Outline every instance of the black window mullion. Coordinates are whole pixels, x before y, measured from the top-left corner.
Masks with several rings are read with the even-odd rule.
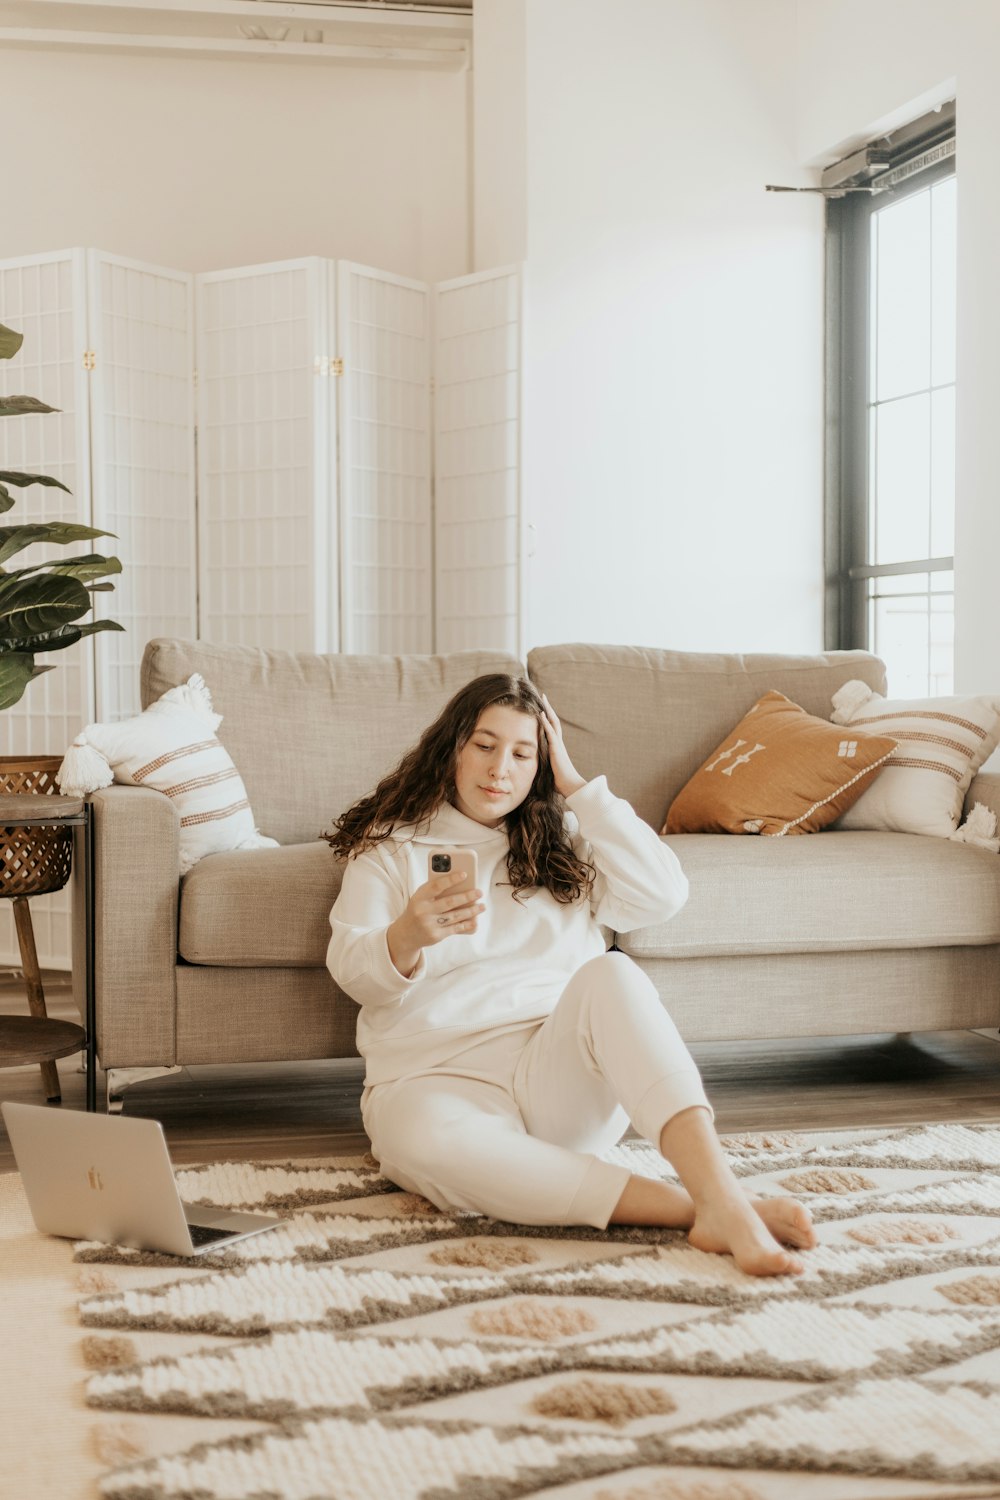
[[[828,649],[870,648],[868,602],[871,580],[850,572],[869,564],[870,346],[871,217],[875,211],[954,174],[954,159],[943,161],[881,194],[854,192],[827,201],[826,244],[826,299],[825,644]]]
[[[868,484],[869,256],[868,243],[872,199],[866,194],[851,194],[827,203],[828,278],[827,317],[827,419],[828,441],[826,525],[827,647],[845,649],[864,646],[867,641],[867,584],[849,577],[851,567],[868,559]]]

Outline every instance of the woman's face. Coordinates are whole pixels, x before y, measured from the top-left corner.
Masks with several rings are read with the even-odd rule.
[[[495,827],[527,798],[538,767],[538,722],[533,716],[508,706],[494,705],[483,711],[472,735],[458,754],[455,779],[456,787],[455,806],[466,816],[488,827]]]

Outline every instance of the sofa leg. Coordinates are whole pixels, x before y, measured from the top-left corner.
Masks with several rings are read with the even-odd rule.
[[[174,1066],[140,1067],[130,1068],[110,1068],[106,1070],[106,1108],[108,1114],[122,1114],[124,1102],[124,1090],[133,1084],[150,1079],[168,1076],[183,1072],[183,1068],[178,1065]]]

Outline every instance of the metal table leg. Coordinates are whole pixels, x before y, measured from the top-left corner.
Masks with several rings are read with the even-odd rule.
[[[85,961],[86,1085],[86,1108],[88,1112],[96,1112],[96,995],[95,972],[95,911],[94,892],[95,856],[93,834],[93,806],[86,800],[84,808],[83,838],[84,844]]]

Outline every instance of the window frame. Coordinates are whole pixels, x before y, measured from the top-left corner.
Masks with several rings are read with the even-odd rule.
[[[924,190],[956,174],[955,155],[919,171],[883,192],[852,191],[827,199],[826,228],[825,370],[826,414],[824,533],[825,575],[824,638],[827,649],[870,649],[868,591],[871,577],[953,570],[953,557],[916,559],[881,565],[869,564],[869,421],[871,349],[871,217],[877,210]],[[889,152],[890,169],[956,135],[953,110],[943,120],[930,115],[930,126],[921,132],[922,121],[909,128],[907,144]]]

